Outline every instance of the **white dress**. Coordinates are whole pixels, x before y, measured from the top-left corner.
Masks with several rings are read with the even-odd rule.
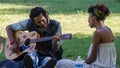
[[[116,63],[116,50],[113,42],[109,43],[100,44],[100,45],[97,55],[96,61],[89,65],[85,63],[83,63],[83,68],[112,68]],[[74,67],[75,65],[75,61],[67,59],[63,59],[59,61],[58,61],[56,65],[57,68],[76,68]],[[92,43],[89,49],[88,56],[90,55],[93,44],[92,46]]]
[[[92,68],[112,68],[115,64],[116,66],[116,50],[113,42],[109,43],[106,43],[100,44],[99,51],[98,49],[97,57],[95,62],[91,64]],[[93,44],[92,46],[92,43],[89,49],[88,56],[90,55]]]

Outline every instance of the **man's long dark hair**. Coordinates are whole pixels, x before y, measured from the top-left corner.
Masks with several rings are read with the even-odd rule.
[[[44,15],[47,20],[48,16],[48,12],[42,8],[40,7],[34,7],[36,8],[32,8],[30,12],[30,19],[34,20],[33,19],[33,18],[39,16],[41,14],[43,14],[43,17]]]

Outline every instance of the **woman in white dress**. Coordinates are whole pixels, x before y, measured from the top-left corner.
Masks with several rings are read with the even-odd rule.
[[[88,52],[88,56],[83,64],[83,68],[112,68],[115,64],[116,66],[116,50],[114,44],[115,46],[114,41],[114,37],[112,32],[111,29],[104,24],[104,20],[105,20],[108,15],[109,17],[110,12],[108,7],[105,4],[101,3],[102,4],[91,5],[88,9],[89,16],[88,20],[90,28],[94,28],[96,29],[93,34],[93,39],[92,44],[91,44]],[[59,61],[58,61],[56,65],[57,68],[74,68],[75,64],[75,61],[67,59],[63,59]]]

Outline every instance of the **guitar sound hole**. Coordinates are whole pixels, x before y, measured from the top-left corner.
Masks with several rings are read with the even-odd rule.
[[[30,39],[26,39],[25,42],[25,46],[28,46],[30,43]]]
[[[26,39],[25,42],[25,44],[21,45],[19,51],[21,52],[27,49],[28,48],[30,48],[29,43],[30,45],[30,39]]]

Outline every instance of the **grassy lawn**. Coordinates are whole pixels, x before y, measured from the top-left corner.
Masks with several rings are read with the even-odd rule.
[[[117,51],[117,66],[120,67],[120,54],[119,56],[120,50],[120,26],[119,28],[120,22],[120,0],[0,0],[0,35],[6,38],[7,38],[7,33],[6,35],[5,28],[6,26],[15,22],[21,21],[21,20],[29,18],[29,15],[30,9],[36,6],[40,6],[46,9],[49,13],[49,15],[51,19],[55,19],[61,22],[62,28],[63,33],[71,33],[73,34],[73,38],[70,40],[65,40],[63,44],[64,51],[63,56],[63,58],[66,58],[75,60],[78,55],[82,55],[80,56],[84,59],[86,58],[88,49],[92,39],[92,34],[94,30],[95,29],[90,29],[88,25],[87,19],[88,19],[87,9],[89,5],[99,3],[104,3],[108,5],[111,11],[111,15],[106,19],[105,24],[109,26],[112,30],[114,34],[115,38],[115,43]],[[4,55],[4,49],[3,51],[0,55],[0,61],[2,61],[6,59]]]

